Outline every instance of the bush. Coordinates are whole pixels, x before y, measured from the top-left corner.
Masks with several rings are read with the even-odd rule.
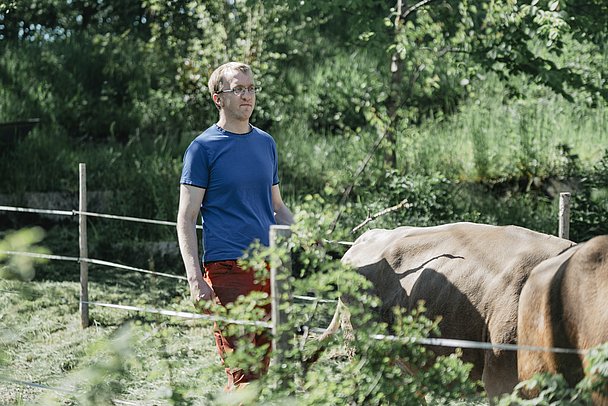
[[[552,405],[563,404],[583,406],[599,402],[598,396],[608,397],[608,344],[603,344],[589,351],[585,357],[585,377],[576,386],[572,387],[567,383],[563,375],[559,374],[554,375],[549,373],[537,374],[532,378],[517,385],[512,394],[503,397],[499,402],[499,406],[524,405]],[[521,396],[523,392],[533,395],[527,397]]]

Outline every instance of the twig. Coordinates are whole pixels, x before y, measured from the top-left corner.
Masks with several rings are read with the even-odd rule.
[[[364,159],[354,175],[352,183],[347,187],[343,193],[339,203],[339,207],[343,207],[343,206],[354,187],[360,175],[362,174],[373,157],[380,144],[386,137],[389,131],[388,129],[393,125],[394,117],[392,117],[386,130],[381,132],[368,156]],[[397,15],[395,21],[395,29],[399,31],[401,24],[401,19],[406,19],[410,13],[414,12],[418,9],[434,0],[423,0],[406,9],[402,13],[403,4],[401,0],[399,0],[397,4]],[[344,209],[340,209],[329,229],[329,233],[332,233],[335,229],[343,213]]]
[[[337,215],[331,225],[329,229],[329,233],[333,232],[344,211],[345,203],[348,197],[352,191],[360,175],[362,174],[373,157],[376,151],[386,136],[388,131],[384,131],[379,134],[371,150],[368,154],[366,158],[363,160],[353,176],[353,180],[349,186],[345,190],[341,197],[339,204],[340,209]]]
[[[403,199],[401,202],[396,205],[382,210],[372,215],[367,217],[363,222],[351,230],[351,233],[354,233],[365,225],[379,217],[398,210],[404,207],[408,208],[412,205],[408,203],[407,199]]]
[[[415,11],[419,8],[429,3],[434,0],[423,0],[419,2],[408,8],[401,14],[401,18],[405,19],[411,13]]]

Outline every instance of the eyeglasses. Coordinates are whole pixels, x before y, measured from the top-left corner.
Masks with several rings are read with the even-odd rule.
[[[237,96],[241,96],[247,92],[254,95],[260,91],[262,89],[259,87],[254,86],[246,87],[242,86],[238,86],[236,87],[231,89],[223,90],[218,91],[217,94],[222,93],[232,93]]]

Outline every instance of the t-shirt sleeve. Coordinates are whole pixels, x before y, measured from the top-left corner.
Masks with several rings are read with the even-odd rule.
[[[204,188],[208,188],[209,176],[209,166],[207,152],[201,143],[194,141],[190,145],[184,153],[182,173],[179,183]]]
[[[273,139],[272,145],[273,161],[273,183],[271,184],[276,185],[280,183],[280,182],[278,174],[278,160],[276,144]]]

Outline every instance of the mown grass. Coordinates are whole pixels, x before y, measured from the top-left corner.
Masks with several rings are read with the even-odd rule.
[[[211,397],[223,388],[224,378],[212,337],[212,327],[208,322],[183,319],[90,306],[91,327],[81,330],[78,308],[79,298],[79,284],[72,282],[35,281],[29,282],[0,281],[0,314],[4,361],[0,377],[74,391],[91,390],[90,386],[116,383],[116,399],[150,405],[172,404],[179,394],[173,392],[177,387],[184,402],[178,404],[212,404]],[[98,302],[192,311],[179,281],[159,281],[145,275],[121,276],[118,272],[95,269],[91,271],[90,300]],[[4,381],[0,378],[0,405],[38,404],[76,404],[71,396],[62,393]],[[123,372],[112,374],[116,359],[120,361]],[[120,340],[127,341],[127,346],[120,347]]]

